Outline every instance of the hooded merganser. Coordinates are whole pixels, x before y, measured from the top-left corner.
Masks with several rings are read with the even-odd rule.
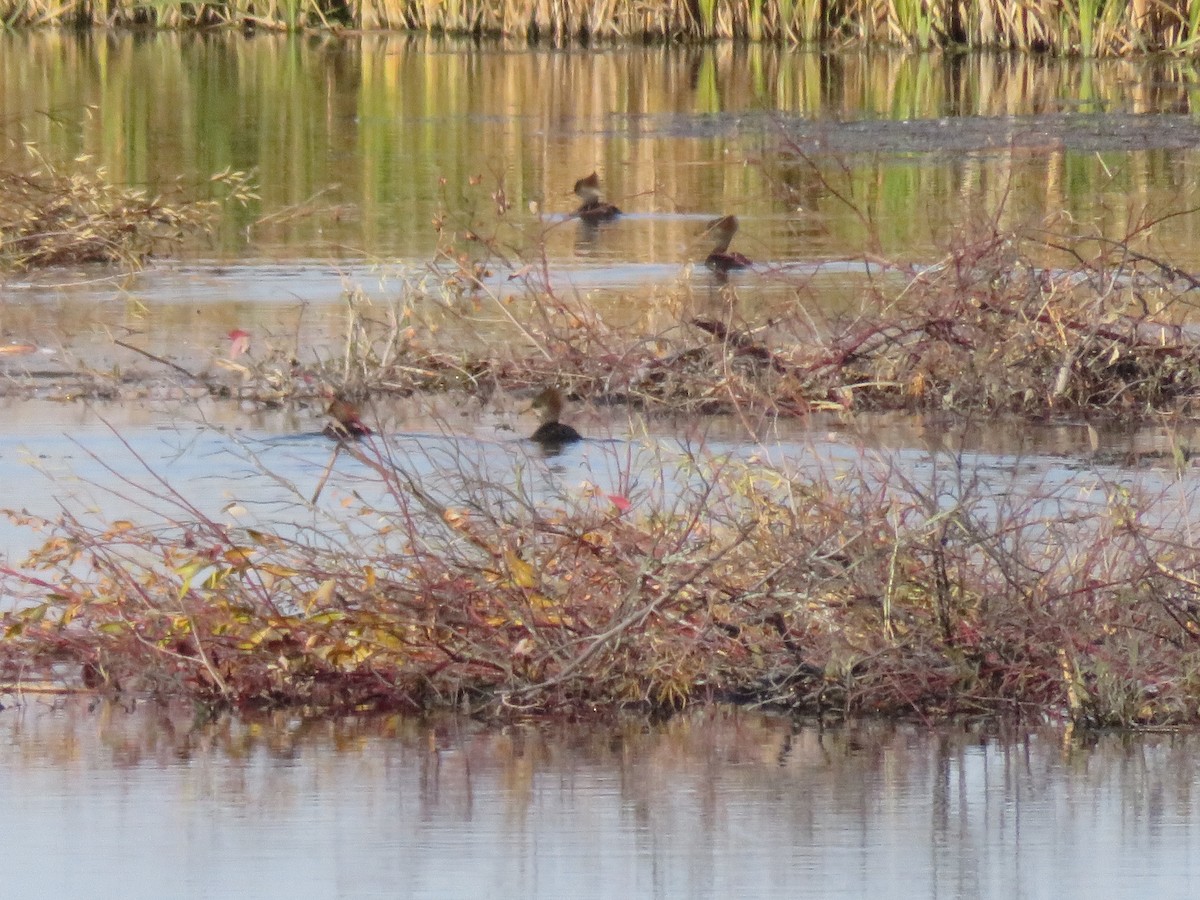
[[[559,421],[564,405],[562,394],[557,388],[547,387],[536,396],[530,406],[530,410],[541,410],[541,424],[531,436],[532,440],[546,447],[551,448],[582,440],[582,435],[574,428]]]
[[[574,192],[583,202],[573,215],[589,223],[593,223],[610,220],[622,214],[621,210],[613,204],[603,201],[597,173],[593,172],[588,176],[575,181]]]
[[[729,252],[728,247],[739,226],[735,215],[727,215],[707,223],[705,232],[713,241],[713,250],[707,257],[704,264],[722,273],[751,266],[751,261],[740,252]]]
[[[371,428],[361,421],[360,410],[357,404],[339,395],[335,395],[325,412],[334,420],[326,425],[323,432],[326,436],[337,440],[356,439],[367,436],[373,433]]]

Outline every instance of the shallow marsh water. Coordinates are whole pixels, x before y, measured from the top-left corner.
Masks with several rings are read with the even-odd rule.
[[[31,698],[0,713],[0,825],[6,835],[5,893],[20,897],[108,895],[101,886],[120,885],[123,897],[292,896],[444,898],[791,897],[1185,898],[1200,886],[1197,738],[1189,734],[1099,735],[1084,743],[1052,728],[1006,733],[870,723],[828,729],[751,712],[709,709],[656,725],[638,721],[565,725],[529,723],[489,729],[462,718],[306,722],[293,716],[198,723],[187,712],[142,704],[134,711],[103,705],[91,713],[75,702],[58,709]],[[67,845],[69,859],[50,858],[46,848]]]
[[[942,505],[962,501],[995,514],[1025,508],[1023,522],[1105,510],[1119,497],[1136,498],[1148,523],[1175,525],[1200,516],[1200,481],[1193,468],[1175,469],[1164,433],[1116,430],[1101,433],[1102,453],[1079,452],[1088,439],[1085,427],[1032,427],[998,423],[969,427],[900,415],[816,416],[804,423],[717,418],[694,421],[641,420],[620,409],[579,410],[574,417],[589,439],[550,455],[522,436],[533,425],[513,398],[467,408],[420,399],[379,405],[367,417],[380,431],[360,448],[402,470],[449,507],[467,503],[505,518],[529,508],[558,509],[608,503],[609,493],[630,498],[636,515],[671,507],[698,488],[696,466],[710,473],[730,461],[771,466],[831,486],[844,479],[887,488],[896,496],[935,498]],[[180,523],[194,512],[228,526],[320,533],[344,521],[344,540],[405,516],[378,477],[323,436],[320,408],[252,412],[218,402],[169,399],[135,404],[91,406],[42,401],[3,400],[0,410],[15,413],[0,444],[0,479],[6,486],[5,507],[52,518],[61,510],[95,522],[158,515]],[[0,561],[17,562],[39,542],[41,533],[0,521]],[[1175,440],[1200,442],[1200,437],[1183,430]]]
[[[507,277],[537,261],[549,286],[648,336],[675,326],[682,307],[732,309],[751,324],[802,303],[815,317],[860,304],[876,253],[923,265],[939,261],[952,231],[980,216],[1008,226],[1079,222],[1079,231],[1120,239],[1144,216],[1200,208],[1200,154],[1192,71],[1186,63],[1064,62],[1037,57],[792,54],[742,46],[555,52],[375,36],[347,39],[210,36],[84,36],[0,33],[0,124],[62,164],[84,155],[124,183],[193,194],[225,167],[257,171],[261,200],[226,212],[215,237],[132,276],[91,269],[11,276],[0,285],[0,343],[29,342],[37,353],[0,356],[0,372],[17,389],[3,400],[0,470],[6,505],[50,514],[63,505],[128,516],[119,478],[150,479],[137,454],[203,513],[234,524],[300,524],[294,498],[312,491],[332,455],[316,409],[273,411],[195,401],[180,383],[132,405],[63,403],[56,376],[80,367],[162,377],[162,367],[114,343],[115,337],[198,372],[229,354],[229,330],[250,332],[253,352],[336,359],[345,334],[350,289],[382,313],[424,291],[418,310],[469,340],[509,340],[519,292]],[[665,724],[480,727],[468,721],[309,724],[293,719],[196,725],[178,711],[52,708],[36,701],[0,712],[0,788],[9,861],[1,893],[23,896],[200,896],[218,892],[288,896],[1194,896],[1197,878],[1194,735],[1103,736],[1085,747],[1051,730],[995,738],[978,732],[867,725],[826,732],[774,718],[713,709]],[[806,423],[640,421],[620,410],[571,410],[594,441],[548,460],[517,438],[531,426],[512,397],[462,409],[424,402],[374,409],[397,456],[423,476],[454,466],[528,482],[534,496],[575,496],[584,480],[611,491],[658,481],[683,447],[823,471],[901,472],[934,491],[962,466],[999,499],[1025,490],[1055,505],[1099,502],[1112,485],[1160,498],[1161,515],[1195,519],[1195,469],[1172,469],[1169,431],[1007,423],[947,427],[935,417],[814,417]],[[494,222],[511,265],[494,267],[481,297],[438,294],[436,217],[446,208],[460,225]],[[743,220],[736,246],[760,264],[723,285],[701,267],[696,233],[707,218],[729,211]],[[596,230],[567,219],[574,179],[596,169],[626,218]],[[1149,249],[1192,271],[1200,268],[1200,223],[1192,213],[1155,232]],[[327,513],[363,486],[350,460],[340,459],[323,497]],[[19,559],[32,535],[0,531],[0,558]],[[75,849],[67,865],[46,854],[65,843]]]
[[[619,320],[652,332],[667,322],[656,310],[681,295],[722,308],[729,297],[696,262],[707,251],[696,235],[707,218],[732,211],[742,220],[735,246],[760,263],[756,271],[736,276],[737,312],[753,324],[801,302],[817,316],[860,303],[869,259],[881,254],[916,264],[936,263],[965,225],[982,220],[1122,238],[1145,217],[1200,208],[1196,125],[1187,63],[1067,62],[1036,57],[797,53],[731,44],[707,48],[628,48],[589,52],[489,48],[396,36],[335,39],[180,35],[82,37],[42,32],[0,35],[0,130],[12,141],[32,140],[51,161],[104,166],[112,178],[172,197],[206,192],[210,175],[229,168],[255,172],[261,200],[227,210],[216,237],[190,248],[185,258],[115,282],[56,272],[4,283],[0,340],[24,340],[126,366],[140,361],[103,343],[110,334],[132,333],[146,350],[208,360],[231,328],[294,343],[299,354],[337,347],[344,329],[344,289],[359,286],[378,303],[396,302],[404,286],[426,279],[440,241],[434,220],[496,236],[509,263],[493,265],[496,289],[527,263],[546,261],[550,285],[610,308]],[[598,170],[607,195],[629,213],[620,222],[596,228],[566,219],[575,178]],[[1200,221],[1182,214],[1154,232],[1148,249],[1185,268],[1200,269]]]

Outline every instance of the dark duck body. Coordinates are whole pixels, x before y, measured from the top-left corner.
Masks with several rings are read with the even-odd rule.
[[[531,436],[532,440],[547,448],[558,448],[565,444],[581,441],[583,436],[574,428],[559,421],[563,407],[563,399],[561,394],[555,387],[548,387],[535,397],[529,408],[541,411],[541,423]]]
[[[716,271],[724,273],[733,270],[747,268],[752,264],[749,258],[738,252],[728,250],[729,245],[739,226],[736,216],[728,215],[708,222],[705,233],[709,235],[713,242],[713,249],[706,258],[705,264]]]
[[[573,192],[583,201],[573,215],[589,223],[595,223],[612,220],[621,214],[621,210],[614,205],[603,200],[599,185],[598,174],[594,172],[589,175],[576,181]]]
[[[372,434],[372,430],[361,420],[359,407],[354,403],[342,397],[335,396],[327,409],[327,414],[334,420],[325,426],[323,433],[328,437],[338,440],[358,439]]]

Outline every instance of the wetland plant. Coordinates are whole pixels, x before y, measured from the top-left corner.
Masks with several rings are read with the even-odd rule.
[[[717,699],[832,717],[879,713],[923,719],[991,715],[1127,726],[1200,721],[1200,553],[1187,537],[1189,498],[1170,487],[1144,496],[1095,476],[1102,503],[1067,503],[1057,489],[1028,482],[988,489],[962,455],[944,454],[921,480],[865,453],[851,470],[801,472],[709,454],[699,442],[677,455],[632,447],[615,483],[537,492],[542,477],[518,468],[507,476],[485,475],[462,456],[422,460],[382,439],[334,448],[359,464],[342,502],[318,506],[296,495],[297,524],[284,529],[242,528],[214,520],[153,471],[119,491],[166,512],[147,522],[94,522],[67,510],[52,522],[10,513],[17,523],[46,530],[45,541],[23,565],[0,568],[5,595],[17,601],[1,618],[0,663],[9,691],[53,687],[172,697],[237,708],[289,706],[312,711],[468,709],[483,715],[584,714],[630,709],[662,713]]]
[[[729,700],[828,716],[878,713],[923,718],[999,714],[1123,725],[1200,722],[1200,567],[1186,479],[1142,492],[1093,472],[1090,503],[1068,502],[1056,488],[1021,483],[995,491],[963,455],[941,454],[924,480],[869,455],[829,473],[714,455],[697,439],[678,453],[634,446],[614,483],[535,491],[524,467],[499,477],[452,453],[421,461],[383,436],[333,445],[331,461],[354,460],[355,479],[334,507],[293,487],[288,527],[240,527],[207,514],[158,472],[122,482],[121,497],[155,511],[143,520],[100,521],[68,509],[51,521],[10,512],[15,523],[46,532],[29,561],[0,570],[10,608],[1,616],[0,665],[14,693],[35,678],[66,688],[185,697],[213,705],[300,707],[315,710],[467,708],[499,715],[637,709],[662,713],[707,700]],[[773,417],[870,408],[933,409],[978,417],[1016,413],[1188,414],[1197,398],[1197,343],[1173,317],[1196,280],[1138,249],[1151,220],[1118,241],[1004,231],[993,222],[960,231],[937,266],[888,263],[900,286],[873,285],[860,310],[818,321],[801,308],[766,321],[746,321],[732,289],[723,314],[700,315],[679,301],[660,331],[622,326],[588,297],[555,290],[537,224],[513,223],[503,186],[473,186],[485,199],[439,217],[439,258],[382,316],[351,292],[345,353],[339,361],[292,369],[296,384],[354,384],[377,396],[455,391],[483,397],[546,383],[651,415],[727,412],[749,426]],[[242,347],[238,399],[277,402],[286,389]]]
[[[80,2],[54,4],[41,0],[6,0],[0,4],[0,16],[8,28],[53,24],[81,27],[235,28],[280,30],[390,29],[545,41],[558,45],[618,40],[703,40],[736,38],[789,43],[908,47],[923,51],[938,48],[1000,49],[1084,55],[1126,55],[1157,51],[1189,52],[1197,35],[1197,13],[1185,0],[1164,0],[1152,6],[1144,3],[1100,3],[1095,0],[1036,0],[1021,5],[1019,16],[1002,0],[981,2],[967,16],[953,0],[783,0],[779,2],[699,0],[696,4],[614,2],[600,5],[579,0],[532,3],[468,1],[433,4],[399,0],[272,0],[266,3],[230,2],[219,4],[147,4],[121,0],[102,6]]]
[[[188,199],[181,189],[176,197],[150,195],[145,190],[115,185],[103,167],[92,167],[82,158],[69,168],[60,167],[42,155],[35,144],[25,143],[7,159],[20,161],[0,167],[0,271],[100,263],[138,269],[148,257],[178,246],[188,235],[202,233],[210,227],[220,201]],[[228,170],[210,179],[231,201],[243,203],[255,198],[247,174]]]

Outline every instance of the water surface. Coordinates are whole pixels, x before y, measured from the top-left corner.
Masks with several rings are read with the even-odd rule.
[[[905,287],[879,256],[930,266],[977,225],[1121,239],[1137,231],[1143,251],[1200,270],[1200,152],[1190,63],[1077,62],[1036,57],[805,53],[736,45],[561,52],[401,38],[0,33],[0,124],[11,158],[28,139],[58,166],[104,167],[114,180],[175,199],[210,193],[210,175],[228,168],[255,172],[260,199],[223,210],[215,234],[134,275],[94,269],[10,275],[0,282],[0,343],[28,342],[36,352],[0,355],[6,385],[0,467],[6,505],[52,516],[62,507],[110,520],[161,511],[135,485],[167,486],[215,522],[317,532],[371,487],[363,469],[320,436],[320,409],[209,401],[188,378],[116,340],[201,374],[232,369],[231,329],[249,332],[253,365],[304,366],[341,358],[352,319],[403,310],[459,347],[524,343],[530,291],[546,292],[650,342],[698,311],[753,324],[873,308]],[[8,841],[3,893],[15,896],[303,896],[522,897],[1191,897],[1197,892],[1196,736],[1184,733],[1071,738],[1053,729],[1007,733],[870,724],[828,730],[749,712],[710,710],[669,721],[491,727],[464,720],[308,722],[294,716],[196,723],[188,712],[132,702],[90,710],[28,697],[0,713],[0,825]],[[547,504],[578,501],[590,487],[667,501],[688,458],[764,460],[800,476],[898,481],[950,503],[964,484],[999,505],[1037,497],[1047,517],[1105,506],[1110,490],[1141,492],[1170,525],[1196,521],[1194,467],[1175,467],[1171,448],[1199,442],[1190,426],[1088,428],[1084,423],[948,423],[932,416],[645,421],[626,410],[572,408],[573,420],[595,439],[549,459],[520,438],[533,428],[513,396],[482,402],[375,399],[370,412],[395,460],[451,499],[464,471]],[[725,283],[703,268],[702,224],[725,212],[742,219],[735,246],[758,263]],[[595,169],[626,217],[597,229],[570,219],[572,182]],[[74,403],[79,371],[152,387],[135,403]],[[15,563],[37,536],[0,528],[0,559]],[[448,280],[458,257],[481,276],[469,289]],[[1049,247],[1038,263],[1064,265]]]
[[[556,725],[525,723],[496,729],[457,719],[307,722],[291,716],[197,723],[184,711],[154,707],[53,708],[33,699],[0,715],[0,791],[6,799],[0,817],[8,848],[4,889],[13,896],[105,896],[115,884],[129,898],[247,895],[262,897],[868,897],[1188,897],[1199,887],[1200,815],[1194,802],[1198,751],[1195,734],[1101,735],[1075,740],[1055,729],[1006,732],[877,724],[827,728],[754,713],[712,709],[653,726],[641,722]],[[46,847],[70,846],[70,864],[47,858]]]

